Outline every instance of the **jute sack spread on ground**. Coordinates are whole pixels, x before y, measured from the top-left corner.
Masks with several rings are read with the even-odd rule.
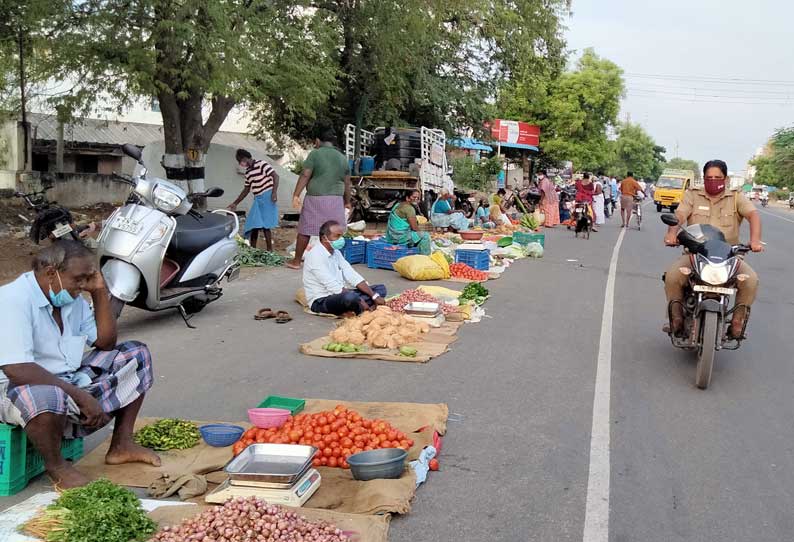
[[[206,474],[211,483],[220,483],[227,477],[220,471],[232,456],[231,447],[221,448],[208,447],[202,440],[196,447],[186,450],[174,450],[160,453],[163,465],[156,467],[142,464],[106,465],[104,459],[110,442],[110,437],[90,452],[77,464],[77,468],[86,475],[92,478],[104,477],[117,484],[132,487],[146,487],[163,473],[177,473]],[[320,467],[320,471],[323,481],[317,493],[306,503],[305,507],[334,509],[343,512],[363,514],[386,513],[407,513],[410,509],[410,502],[415,492],[414,472],[407,468],[401,479],[360,482],[353,480],[349,470]],[[424,446],[432,443],[432,430],[417,432],[420,428],[428,427],[444,434],[449,407],[443,404],[349,402],[336,400],[318,400],[306,399],[305,412],[309,413],[331,410],[338,404],[343,404],[367,418],[383,419],[410,436],[415,445],[409,451],[408,460],[416,459]],[[138,419],[136,429],[156,420],[151,418]],[[249,427],[248,423],[234,422],[238,425]]]
[[[460,326],[461,322],[445,322],[440,328],[434,329],[422,336],[422,340],[405,345],[417,349],[417,356],[401,356],[398,349],[389,349],[368,347],[365,351],[350,353],[325,351],[322,346],[333,342],[328,335],[307,343],[300,345],[300,352],[307,355],[313,356],[335,358],[353,358],[405,362],[424,363],[449,351],[449,345],[457,340],[456,333]]]
[[[350,514],[321,509],[303,508],[294,509],[287,507],[283,507],[295,511],[300,515],[311,521],[317,521],[324,520],[330,522],[343,531],[357,533],[359,542],[387,542],[389,526],[391,516],[387,514],[383,515],[372,515]],[[191,505],[189,506],[169,506],[156,509],[148,514],[161,527],[178,525],[184,519],[190,518],[212,507],[208,505]]]

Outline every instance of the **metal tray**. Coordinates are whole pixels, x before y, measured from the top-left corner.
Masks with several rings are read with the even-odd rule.
[[[293,484],[303,475],[310,465],[317,450],[314,446],[260,443],[250,445],[224,467],[224,471],[228,474],[231,480],[261,482],[276,484]]]
[[[412,302],[405,305],[404,309],[406,314],[417,316],[433,317],[440,313],[440,307],[439,303],[423,302]]]

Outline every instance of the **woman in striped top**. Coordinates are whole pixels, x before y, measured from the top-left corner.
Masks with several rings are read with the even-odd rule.
[[[278,217],[277,194],[279,179],[278,175],[272,167],[264,160],[255,160],[249,152],[240,148],[236,152],[236,159],[240,166],[245,168],[245,184],[243,190],[234,202],[228,206],[228,210],[235,211],[238,204],[247,196],[249,192],[253,192],[254,200],[249,213],[246,218],[244,231],[246,236],[250,233],[250,243],[255,249],[258,241],[258,230],[263,230],[266,243],[266,250],[272,253],[273,247],[271,229],[278,226]]]

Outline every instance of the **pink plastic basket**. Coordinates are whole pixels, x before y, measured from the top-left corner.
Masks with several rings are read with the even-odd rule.
[[[291,414],[289,410],[277,408],[250,408],[248,412],[249,421],[258,428],[268,429],[266,428],[276,428],[281,426],[287,421]]]

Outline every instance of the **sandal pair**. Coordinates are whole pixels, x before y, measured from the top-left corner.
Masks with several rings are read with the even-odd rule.
[[[281,324],[287,323],[293,319],[288,312],[282,310],[274,311],[270,308],[263,308],[258,310],[254,317],[255,320],[260,320],[275,319],[276,323]]]

